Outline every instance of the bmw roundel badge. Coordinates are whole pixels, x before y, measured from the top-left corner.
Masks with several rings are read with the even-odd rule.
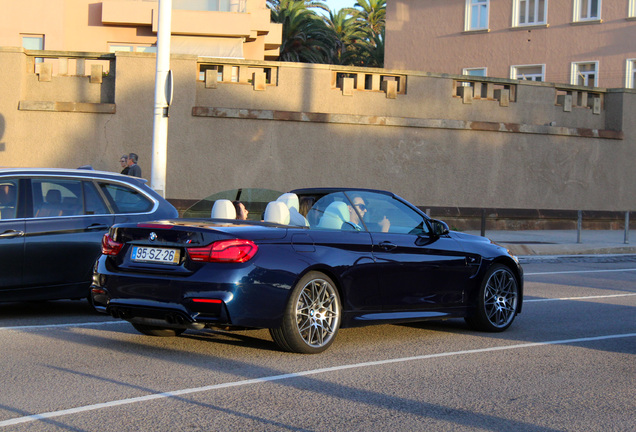
[[[155,232],[151,232],[149,236],[149,240],[151,241],[155,241],[157,238],[157,234]]]

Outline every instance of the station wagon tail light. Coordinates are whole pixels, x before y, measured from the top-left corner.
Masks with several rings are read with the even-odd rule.
[[[255,255],[258,250],[258,246],[252,241],[243,239],[233,239],[231,240],[223,240],[212,243],[204,247],[191,248],[187,248],[188,253],[193,261],[202,262],[235,263],[243,263],[248,261]]]
[[[106,233],[102,239],[102,254],[114,256],[118,254],[123,247],[123,243],[116,242],[110,235],[110,233]]]
[[[218,299],[206,299],[194,298],[193,297],[192,302],[197,303],[216,304],[221,304],[222,302],[222,300]]]

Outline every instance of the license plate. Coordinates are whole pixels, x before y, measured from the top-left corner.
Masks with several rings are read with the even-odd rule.
[[[175,265],[179,264],[180,253],[178,249],[147,247],[142,247],[136,246],[132,248],[132,253],[131,257],[134,262],[147,262],[168,264]]]

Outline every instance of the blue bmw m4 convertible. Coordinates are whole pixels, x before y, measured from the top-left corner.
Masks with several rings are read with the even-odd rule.
[[[157,336],[176,336],[189,329],[214,328],[268,328],[276,344],[283,350],[300,353],[320,353],[332,344],[339,328],[388,323],[400,323],[435,319],[464,318],[470,328],[497,333],[508,328],[522,308],[523,272],[518,260],[504,248],[484,238],[451,231],[445,223],[430,218],[415,206],[392,193],[380,190],[317,188],[294,190],[267,204],[264,211],[243,203],[253,220],[238,220],[244,210],[225,198],[216,200],[208,217],[119,224],[112,227],[102,240],[102,255],[95,267],[91,292],[97,310],[128,321],[142,334]]]

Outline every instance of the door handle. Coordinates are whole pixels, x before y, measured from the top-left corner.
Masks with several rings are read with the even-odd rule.
[[[0,234],[0,238],[11,238],[24,236],[24,232],[22,231],[12,230],[8,230]]]
[[[398,247],[397,246],[397,245],[391,242],[387,241],[382,241],[384,242],[379,243],[379,247],[384,250],[386,251],[390,251]]]
[[[102,224],[94,224],[87,227],[88,230],[106,230],[110,227],[108,225]]]

